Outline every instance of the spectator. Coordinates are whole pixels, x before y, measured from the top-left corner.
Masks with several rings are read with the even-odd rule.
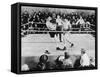
[[[37,65],[37,70],[46,70],[47,69],[48,57],[47,55],[41,55],[39,59],[39,61]]]
[[[64,57],[65,56],[61,55],[59,56],[58,56],[55,62],[56,62],[56,69],[63,69],[63,61]]]
[[[28,71],[29,69],[28,65],[27,64],[23,64],[21,69],[23,70],[21,71]]]
[[[81,15],[80,18],[76,23],[76,25],[80,25],[80,30],[85,30],[83,29],[85,25],[85,22],[83,18],[82,17]]]
[[[64,54],[65,56],[65,60],[64,58],[63,63],[64,69],[71,68],[73,67],[73,63],[68,53],[69,52],[65,52]]]
[[[90,57],[90,67],[95,67],[95,59],[92,57]]]
[[[82,48],[81,51],[81,58],[80,63],[82,67],[88,67],[90,65],[90,61],[89,57],[86,52],[86,50]]]
[[[25,11],[22,15],[22,22],[23,24],[28,23],[29,15],[27,11]]]

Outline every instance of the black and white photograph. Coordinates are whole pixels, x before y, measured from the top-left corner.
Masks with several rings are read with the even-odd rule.
[[[21,8],[21,71],[37,71],[62,70],[67,70],[71,68],[76,68],[74,69],[82,68],[95,67],[96,64],[95,59],[95,40],[96,32],[95,34],[96,28],[96,15],[95,10],[80,9],[60,8],[41,7],[23,6]]]
[[[100,60],[99,62],[100,56],[99,57],[100,52],[99,41],[100,36],[99,23],[100,25],[99,19],[100,21],[100,0],[2,0],[0,3],[0,10],[1,8],[0,17],[0,48],[1,53],[0,56],[0,77],[76,77],[88,77],[86,76],[93,77],[100,77]]]

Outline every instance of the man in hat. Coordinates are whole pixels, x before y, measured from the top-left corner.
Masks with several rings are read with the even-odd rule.
[[[81,50],[81,58],[80,63],[82,67],[88,67],[90,64],[90,60],[88,54],[87,54],[85,49],[83,47]]]
[[[66,48],[67,43],[69,43],[71,48],[72,47],[75,45],[70,41],[68,40],[66,35],[67,35],[71,34],[69,32],[71,28],[71,24],[69,20],[68,19],[64,19],[63,26],[63,32],[64,30],[63,35],[63,40],[65,50]]]

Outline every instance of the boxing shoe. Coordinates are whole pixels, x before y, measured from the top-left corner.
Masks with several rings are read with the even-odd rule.
[[[57,46],[56,50],[66,50],[66,49],[65,45],[63,49],[62,49],[58,47]]]
[[[50,53],[47,49],[45,52],[46,54],[50,54]]]
[[[73,42],[70,47],[73,47],[74,46]]]

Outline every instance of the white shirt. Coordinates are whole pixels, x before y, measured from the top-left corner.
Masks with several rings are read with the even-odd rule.
[[[49,30],[56,30],[56,24],[52,24],[49,20],[48,22],[47,20],[46,25]]]
[[[22,66],[21,70],[24,71],[30,70],[29,69],[29,68],[27,64],[26,64],[22,65]]]
[[[85,21],[83,19],[79,19],[76,23],[77,25],[78,23],[82,25],[83,24],[85,24]]]
[[[71,28],[71,24],[70,21],[67,21],[63,22],[63,29],[67,30],[67,29]]]
[[[72,61],[69,57],[69,59],[64,59],[63,64],[64,65],[73,65]]]
[[[80,59],[81,66],[89,66],[90,64],[90,60],[87,54],[86,53],[81,56],[81,61]]]
[[[58,23],[58,27],[60,25],[62,25],[62,20],[59,18],[57,18],[56,21]]]

